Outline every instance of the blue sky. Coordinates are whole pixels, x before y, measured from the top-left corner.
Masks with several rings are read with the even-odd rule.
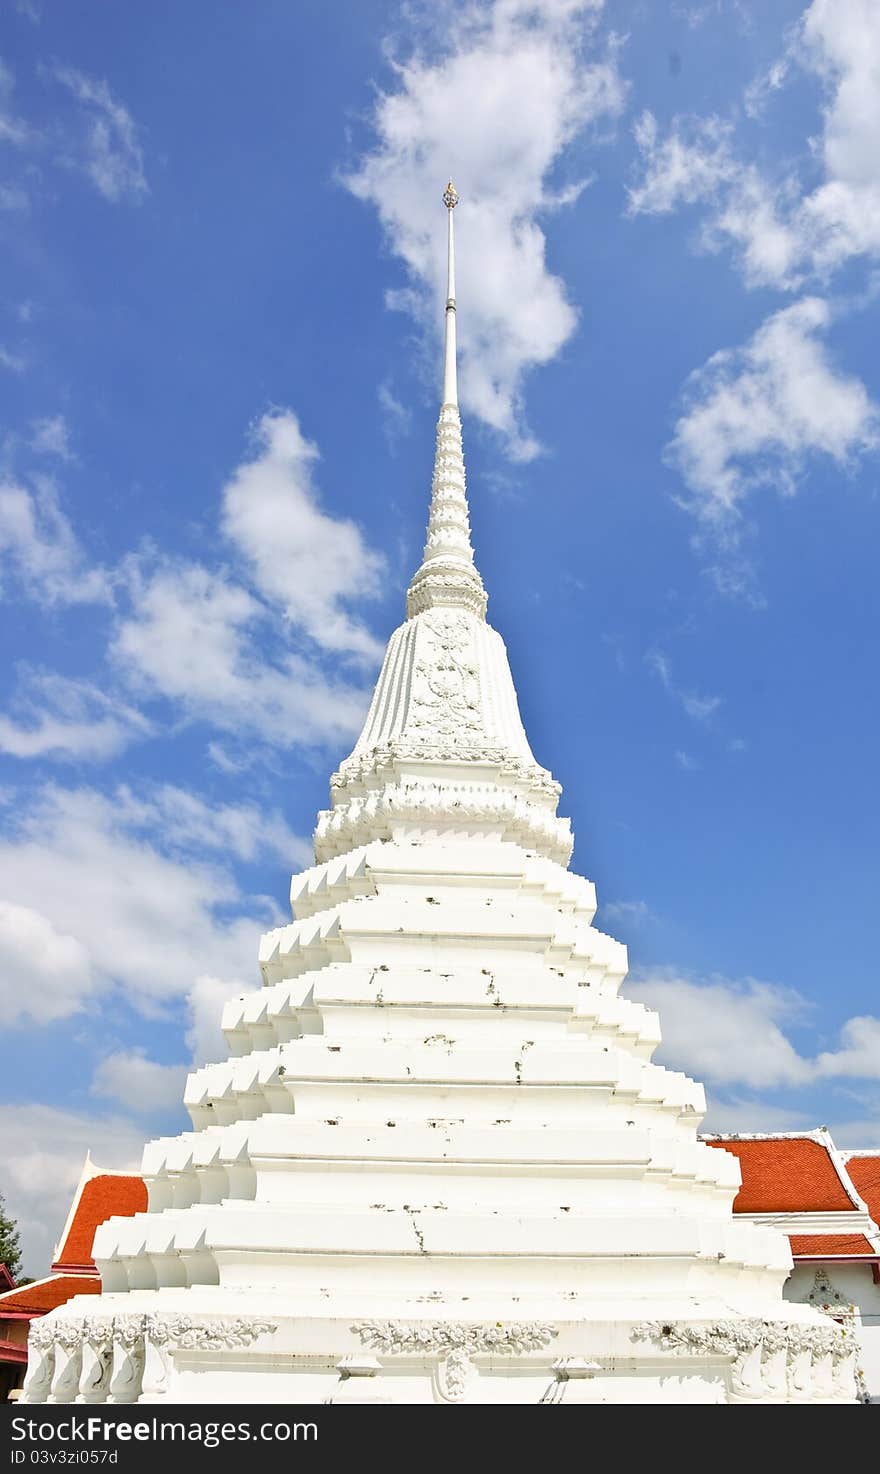
[[[330,771],[349,750],[424,535],[439,384],[445,177],[456,179],[462,397],[475,545],[494,623],[506,639],[533,750],[561,781],[577,837],[574,867],[597,882],[601,925],[629,944],[633,994],[661,1006],[665,1060],[706,1080],[716,1129],[790,1129],[827,1122],[846,1145],[880,1138],[880,1035],[875,982],[878,445],[877,294],[880,283],[880,12],[867,0],[645,4],[515,0],[434,6],[266,0],[231,6],[20,0],[0,16],[0,585],[4,656],[0,694],[0,976],[4,1011],[2,1191],[23,1225],[31,1274],[43,1269],[87,1146],[105,1166],[137,1162],[143,1138],[185,1125],[179,1101],[188,1063],[215,1055],[221,999],[256,981],[257,934],[283,916],[289,872],[304,865]]]

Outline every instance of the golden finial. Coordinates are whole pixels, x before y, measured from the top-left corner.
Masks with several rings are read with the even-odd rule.
[[[459,201],[459,196],[451,179],[450,179],[443,194],[443,202],[449,210],[453,210]]]

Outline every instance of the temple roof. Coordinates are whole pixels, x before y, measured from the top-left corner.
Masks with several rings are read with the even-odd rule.
[[[810,1132],[755,1135],[736,1134],[705,1136],[706,1145],[726,1150],[738,1158],[743,1181],[734,1203],[734,1213],[777,1216],[788,1233],[794,1258],[870,1257],[876,1260],[880,1254],[880,1228],[877,1221],[880,1208],[880,1153],[846,1153],[838,1151],[828,1131],[821,1128]],[[825,1215],[853,1215],[852,1231],[828,1232],[831,1224],[818,1221]],[[814,1215],[822,1232],[803,1232]],[[790,1227],[783,1222],[786,1215],[791,1215]]]
[[[147,1209],[147,1191],[142,1178],[132,1174],[105,1171],[96,1167],[88,1156],[55,1256],[52,1271],[95,1269],[92,1248],[96,1228],[112,1216],[129,1216]]]
[[[53,1274],[45,1278],[23,1285],[0,1296],[0,1317],[39,1316],[59,1307],[75,1296],[85,1294],[99,1294],[101,1289],[101,1282],[96,1271],[93,1276]]]
[[[707,1145],[729,1150],[740,1159],[743,1182],[734,1204],[734,1212],[857,1211],[857,1196],[845,1177],[842,1163],[835,1156],[832,1143],[817,1139],[816,1133],[799,1136],[706,1136]]]
[[[148,1201],[146,1186],[141,1176],[102,1170],[87,1156],[49,1275],[0,1294],[0,1317],[38,1316],[58,1307],[76,1295],[100,1293],[101,1283],[92,1254],[96,1229],[111,1217],[127,1217],[146,1210]]]
[[[847,1173],[861,1197],[866,1203],[873,1219],[880,1224],[880,1151],[853,1151],[843,1153]]]

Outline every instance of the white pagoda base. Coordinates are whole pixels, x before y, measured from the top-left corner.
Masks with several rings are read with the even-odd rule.
[[[625,969],[625,949],[592,926],[594,888],[562,867],[503,840],[447,837],[419,842],[376,841],[294,878],[295,923],[263,939],[264,988],[229,1005],[223,1020],[233,1057],[192,1075],[186,1093],[195,1131],[146,1148],[150,1212],[104,1225],[95,1244],[106,1293],[77,1299],[39,1324],[24,1401],[140,1402],[435,1403],[853,1401],[853,1347],[833,1323],[780,1297],[792,1261],[784,1234],[735,1219],[730,1208],[740,1179],[737,1159],[697,1141],[703,1089],[649,1061],[659,1037],[656,1015],[617,994]]]

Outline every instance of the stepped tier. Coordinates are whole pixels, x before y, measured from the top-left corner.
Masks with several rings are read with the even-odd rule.
[[[791,1260],[784,1235],[732,1217],[739,1163],[696,1139],[704,1102],[701,1086],[651,1062],[660,1035],[656,1015],[618,994],[626,969],[625,948],[593,927],[594,887],[544,857],[501,839],[371,841],[293,878],[293,924],[265,935],[259,952],[265,987],[229,1002],[222,1016],[230,1057],[192,1072],[184,1095],[194,1130],[150,1143],[143,1156],[150,1211],[102,1225],[94,1242],[105,1293],[75,1300],[37,1329],[25,1400],[447,1401],[831,1401],[852,1399],[850,1348],[834,1327],[779,1297]]]

